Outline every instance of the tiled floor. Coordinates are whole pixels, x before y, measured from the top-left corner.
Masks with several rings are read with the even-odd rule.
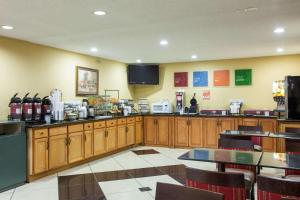
[[[211,170],[216,170],[216,165],[212,163],[199,162],[178,160],[177,157],[189,150],[185,149],[173,149],[157,147],[138,147],[131,150],[146,150],[153,149],[160,153],[155,153],[149,154],[145,151],[139,155],[129,150],[70,169],[38,180],[9,191],[0,194],[0,200],[38,200],[43,199],[48,200],[76,200],[93,199],[98,200],[102,199],[113,200],[125,200],[130,199],[149,200],[154,199],[156,182],[164,182],[176,184],[184,184],[185,178],[184,165],[195,168]],[[263,174],[283,174],[283,170],[264,169],[260,172]],[[144,187],[150,187],[151,191],[142,192],[138,189]],[[110,171],[116,171],[113,173]],[[171,167],[167,166],[174,165]]]

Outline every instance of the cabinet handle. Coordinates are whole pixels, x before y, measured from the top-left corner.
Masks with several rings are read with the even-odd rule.
[[[48,151],[49,149],[49,142],[47,142],[47,147],[46,147]]]
[[[128,132],[128,126],[126,126],[126,130],[124,131]]]
[[[87,139],[86,134],[84,134],[84,139],[86,142]]]
[[[68,143],[68,138],[65,138],[65,144],[67,147]]]
[[[69,146],[71,143],[71,138],[69,138]]]

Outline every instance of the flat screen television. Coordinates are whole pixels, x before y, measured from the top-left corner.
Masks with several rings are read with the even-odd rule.
[[[137,84],[154,85],[158,85],[159,83],[159,65],[157,64],[129,64],[127,70],[128,84]]]

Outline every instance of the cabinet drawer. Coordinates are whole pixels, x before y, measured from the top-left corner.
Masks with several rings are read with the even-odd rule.
[[[94,122],[94,129],[96,129],[105,128],[106,126],[105,121],[97,121],[99,122]]]
[[[83,131],[83,124],[75,124],[77,125],[72,125],[68,126],[68,132],[70,133],[75,132],[79,132]]]
[[[126,124],[126,118],[122,118],[117,120],[118,124],[118,125],[122,125]]]
[[[48,129],[37,129],[39,130],[34,130],[34,138],[41,138],[48,137]]]
[[[52,136],[66,134],[67,132],[67,126],[62,126],[64,127],[50,128],[49,131],[49,136]]]
[[[85,123],[84,126],[84,130],[92,130],[93,128],[93,123]]]
[[[135,117],[135,121],[138,122],[142,121],[142,116],[137,116],[139,117]]]
[[[106,122],[106,126],[109,127],[116,126],[117,122],[116,120],[107,120]]]
[[[135,118],[133,117],[129,117],[131,118],[127,118],[127,123],[134,123],[135,122]]]

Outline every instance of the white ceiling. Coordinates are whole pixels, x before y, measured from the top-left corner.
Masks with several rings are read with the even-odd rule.
[[[281,47],[286,50],[280,54],[289,54],[300,53],[300,0],[22,0],[0,0],[0,25],[7,24],[14,26],[14,30],[0,30],[0,35],[24,40],[86,54],[99,56],[129,63],[139,59],[145,62],[155,62],[160,63],[167,62],[190,61],[191,54],[198,54],[198,60],[205,60],[231,58],[264,56],[269,55],[277,55],[276,48]],[[279,35],[273,34],[273,29],[279,26],[286,28],[286,33]],[[92,12],[96,10],[102,10],[107,12],[107,16],[95,16]],[[170,42],[166,48],[159,45],[161,39],[166,39]],[[238,10],[254,7],[259,9],[250,12],[238,11]],[[96,53],[90,52],[90,47],[96,47],[100,50]]]

